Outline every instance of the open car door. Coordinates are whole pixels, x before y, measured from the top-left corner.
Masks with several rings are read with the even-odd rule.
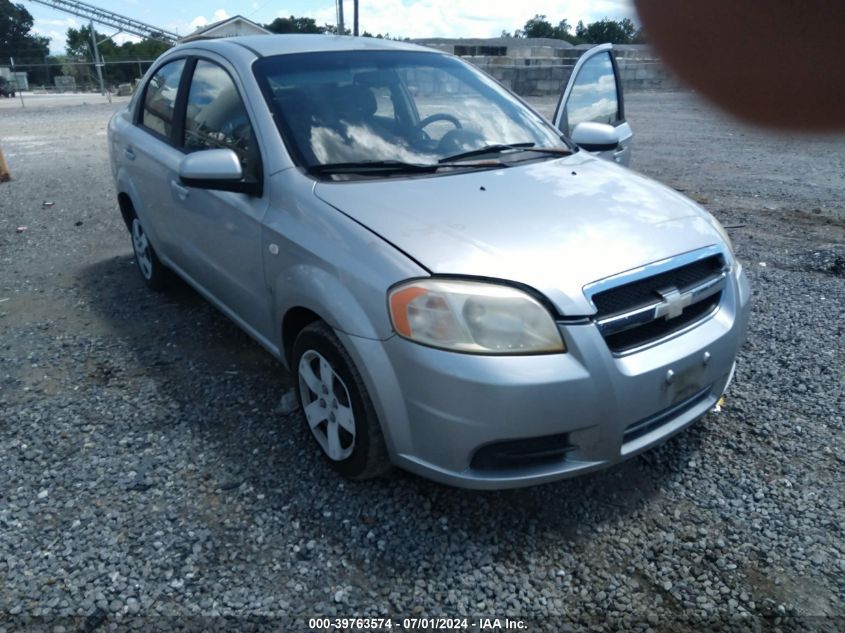
[[[578,60],[558,103],[553,120],[554,125],[583,149],[626,166],[630,164],[632,131],[625,118],[623,93],[618,68],[611,44],[602,44],[587,50]]]

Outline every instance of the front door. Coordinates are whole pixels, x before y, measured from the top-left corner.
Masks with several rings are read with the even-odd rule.
[[[273,338],[273,326],[270,321],[269,295],[264,278],[261,238],[261,222],[269,204],[269,195],[266,190],[259,196],[184,186],[175,175],[169,184],[173,194],[180,202],[175,220],[185,256],[182,265],[186,274],[252,333],[265,340]],[[233,150],[240,159],[245,175],[260,182],[262,178],[261,155],[248,112],[231,75],[220,63],[198,58],[192,74],[186,100],[182,148],[186,153],[224,148]]]
[[[569,137],[576,125],[583,122],[594,122],[607,124],[616,128],[619,142],[618,147],[613,150],[595,152],[600,156],[626,166],[630,163],[632,131],[625,118],[623,93],[617,65],[613,53],[611,44],[603,44],[590,49],[581,56],[575,66],[558,104],[553,120],[556,127]]]

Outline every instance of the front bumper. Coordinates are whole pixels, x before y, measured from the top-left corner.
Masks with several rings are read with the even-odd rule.
[[[703,416],[716,402],[730,382],[738,350],[745,339],[750,293],[741,268],[733,272],[719,309],[693,329],[642,351],[624,356],[612,355],[594,323],[560,326],[568,351],[564,354],[511,357],[465,355],[421,346],[398,337],[377,341],[341,335],[362,373],[382,424],[392,459],[400,467],[437,481],[466,488],[493,489],[539,484],[603,468],[637,454],[661,442]],[[539,459],[495,460],[477,459],[484,447],[521,446],[526,439],[536,445],[565,443],[566,448]]]

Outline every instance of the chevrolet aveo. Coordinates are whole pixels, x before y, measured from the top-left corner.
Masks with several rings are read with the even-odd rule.
[[[120,210],[129,231],[139,272],[150,287],[160,289],[171,272],[178,274],[291,370],[305,423],[330,464],[351,479],[377,475],[393,464],[438,481],[472,488],[501,488],[540,483],[603,468],[650,448],[707,414],[728,387],[746,328],[750,289],[724,230],[710,214],[679,194],[625,168],[632,151],[616,64],[609,45],[592,48],[576,64],[551,124],[490,77],[456,57],[409,44],[362,38],[298,35],[249,37],[194,42],[172,49],[153,64],[133,98],[109,123],[109,145]]]

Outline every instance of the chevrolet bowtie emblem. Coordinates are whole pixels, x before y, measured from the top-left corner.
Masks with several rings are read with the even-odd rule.
[[[681,293],[676,287],[670,287],[656,291],[664,301],[655,307],[655,319],[661,318],[670,319],[676,318],[682,314],[685,308],[692,304],[693,300],[693,292]]]

